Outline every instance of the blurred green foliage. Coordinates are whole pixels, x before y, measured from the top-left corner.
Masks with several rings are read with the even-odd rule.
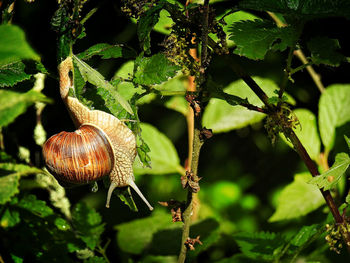
[[[32,3],[16,1],[13,14],[7,13],[9,6],[4,1],[1,7],[3,21],[0,32],[0,261],[19,262],[176,262],[180,246],[182,222],[173,222],[170,209],[157,205],[157,201],[184,200],[186,193],[182,188],[180,179],[186,170],[188,150],[186,119],[189,109],[184,96],[188,83],[186,72],[165,56],[164,43],[173,28],[186,30],[176,17],[184,17],[187,11],[195,15],[203,1],[195,1],[185,10],[185,1],[159,1],[143,6],[144,1],[88,1],[81,9],[81,16],[89,18],[81,25],[69,20],[55,2],[37,0]],[[346,34],[349,24],[350,7],[347,0],[321,1],[261,0],[229,1],[211,1],[212,13],[225,35],[231,59],[247,70],[275,104],[279,102],[278,93],[289,49],[297,47],[303,50],[321,76],[326,88],[321,95],[306,70],[296,71],[286,86],[286,102],[299,123],[293,128],[309,154],[323,173],[326,163],[332,168],[314,180],[285,137],[272,146],[264,128],[266,114],[249,110],[236,104],[246,101],[258,107],[263,105],[256,95],[235,75],[222,55],[212,53],[208,70],[211,95],[206,98],[203,125],[213,130],[215,136],[204,144],[200,155],[199,172],[201,189],[196,200],[190,235],[193,239],[200,235],[201,244],[188,252],[188,262],[298,262],[346,262],[349,258],[344,248],[340,255],[330,250],[324,239],[327,234],[324,226],[333,222],[317,186],[331,189],[338,206],[349,201],[348,169],[349,164],[348,145],[350,114],[349,48],[350,44]],[[92,193],[90,185],[64,189],[46,172],[41,155],[41,145],[34,131],[42,129],[41,137],[74,128],[59,95],[56,67],[57,37],[49,22],[56,11],[53,29],[65,34],[72,28],[78,30],[72,52],[75,56],[75,95],[90,106],[113,113],[123,119],[138,136],[139,155],[134,165],[137,184],[155,207],[151,215],[138,198],[134,200],[140,212],[135,213],[114,196],[110,210],[104,207],[107,190],[100,181],[98,193]],[[275,12],[289,27],[278,28],[265,11]],[[37,73],[46,75],[44,91],[33,88],[40,77]],[[219,30],[209,34],[213,41],[220,42]],[[303,64],[293,57],[292,68],[296,69]],[[19,153],[24,150],[28,158]],[[131,19],[128,12],[134,12]],[[190,24],[196,32],[196,25]]]

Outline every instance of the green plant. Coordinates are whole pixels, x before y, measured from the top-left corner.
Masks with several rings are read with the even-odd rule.
[[[75,0],[58,1],[58,7],[37,0],[33,3],[0,1],[2,20],[0,30],[0,262],[52,261],[113,262],[295,262],[302,260],[309,262],[347,262],[350,251],[350,228],[347,210],[350,199],[347,171],[350,161],[349,153],[350,89],[348,76],[341,73],[349,68],[345,27],[349,26],[350,4],[344,0],[331,1],[259,0],[225,1],[125,0],[116,3]],[[113,201],[110,209],[104,208],[104,197],[110,182],[108,178],[85,186],[64,189],[44,167],[41,149],[48,136],[63,130],[74,129],[59,95],[59,83],[72,83],[67,94],[89,111],[97,109],[112,115],[135,135],[137,156],[132,169],[139,184],[156,208],[151,213],[134,201],[129,187],[118,187],[111,199],[119,198],[122,202]],[[49,46],[43,46],[37,35],[40,29],[47,34]],[[318,26],[343,23],[335,32]],[[61,69],[67,60],[73,62],[68,73]],[[317,70],[328,76],[325,88]],[[51,16],[50,31],[44,27]],[[41,13],[30,21],[31,12]],[[72,114],[75,124],[83,124]],[[56,59],[51,51],[55,45]],[[116,28],[111,27],[117,17]],[[108,30],[102,35],[101,28]],[[52,69],[58,67],[58,74]]]

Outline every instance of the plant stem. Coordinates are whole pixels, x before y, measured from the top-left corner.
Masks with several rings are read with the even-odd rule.
[[[294,55],[296,55],[303,64],[306,65],[306,68],[309,74],[313,80],[315,84],[321,93],[323,93],[325,89],[320,76],[313,68],[309,63],[302,51],[302,50],[299,49],[294,51]],[[267,12],[273,20],[274,20],[278,27],[284,27],[288,26],[288,25],[282,22],[275,14],[271,12]]]
[[[290,47],[289,50],[286,66],[286,67],[283,78],[282,82],[280,87],[279,94],[278,93],[280,99],[281,99],[286,88],[288,80],[290,76],[291,72],[291,66],[293,55],[293,48]]]
[[[297,136],[291,128],[282,127],[284,135],[291,140],[293,145],[300,157],[307,167],[310,172],[314,177],[319,175],[318,168],[312,160]],[[233,68],[236,72],[246,83],[254,92],[264,103],[268,109],[274,109],[268,104],[267,96],[261,88],[239,67],[231,62],[231,65],[235,66]],[[332,196],[331,197],[330,191],[325,191],[321,188],[320,190],[335,220],[336,224],[341,225],[346,223],[343,217],[341,216]],[[342,231],[343,240],[346,245],[350,254],[350,234]],[[270,114],[274,114],[273,110]]]
[[[199,92],[201,92],[206,81],[206,76],[207,58],[208,28],[209,6],[209,0],[205,0],[203,5],[204,9],[203,18],[203,24],[201,40],[202,40],[201,57],[201,61],[200,74],[197,81],[198,87]],[[196,194],[191,191],[193,190],[189,188],[187,194],[186,207],[182,215],[184,225],[183,226],[182,236],[181,243],[181,248],[178,259],[178,263],[182,263],[185,262],[187,252],[187,248],[185,244],[189,237],[190,231],[191,218],[193,206],[193,200]],[[201,124],[202,114],[203,109],[201,108],[199,113],[194,111],[193,117],[194,129],[193,134],[192,157],[190,165],[192,173],[196,176],[198,175],[198,167],[200,151],[203,142],[200,137],[200,135],[202,128]],[[202,98],[199,95],[198,99]]]

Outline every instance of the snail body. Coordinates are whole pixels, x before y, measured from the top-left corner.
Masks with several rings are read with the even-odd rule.
[[[74,184],[86,184],[100,179],[105,176],[109,176],[111,183],[108,191],[106,207],[109,207],[110,201],[113,191],[117,187],[122,187],[129,186],[133,188],[148,206],[151,211],[153,208],[148,202],[135,184],[132,166],[136,156],[136,139],[134,134],[126,125],[113,115],[99,110],[91,110],[84,105],[76,98],[69,96],[69,90],[74,88],[74,84],[70,74],[73,69],[72,57],[68,57],[59,65],[60,85],[60,91],[61,97],[64,102],[75,125],[78,129],[74,132],[62,132],[51,137],[46,141],[43,147],[43,153],[45,164],[48,169],[58,180]]]

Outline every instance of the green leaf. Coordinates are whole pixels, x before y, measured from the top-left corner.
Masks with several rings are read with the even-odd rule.
[[[106,258],[96,256],[92,256],[94,257],[91,257],[84,261],[84,263],[106,263],[108,262],[104,259]]]
[[[229,29],[232,24],[239,21],[246,20],[252,20],[259,19],[258,17],[250,13],[243,11],[239,11],[226,15],[227,13],[231,11],[228,8],[224,14],[220,14],[216,19],[219,21],[223,16],[225,16],[224,18],[225,24],[221,25],[223,26],[223,31],[224,31],[226,35],[226,39],[228,47],[232,47],[235,43],[233,41],[229,39]],[[216,43],[219,39],[216,34],[210,33],[209,35]]]
[[[172,25],[173,25],[173,21],[170,16],[169,12],[163,9],[163,10],[160,11],[159,15],[159,19],[153,29],[158,32],[166,35],[170,34]]]
[[[350,5],[349,1],[345,0],[276,0],[247,0],[239,2],[239,7],[241,8],[262,11],[270,11],[279,13],[293,15],[302,18],[302,17],[306,18],[310,17],[341,16],[348,17],[350,14]]]
[[[154,212],[151,217],[133,220],[133,221],[121,224],[114,227],[118,230],[117,235],[117,241],[119,246],[122,251],[132,254],[141,254],[146,251],[148,255],[176,255],[180,249],[180,245],[178,241],[181,237],[181,224],[175,224],[172,222],[170,214],[162,212]],[[191,228],[190,236],[196,238],[199,234],[201,237],[200,239],[203,243],[203,245],[196,244],[196,251],[193,252],[197,255],[205,250],[217,242],[220,236],[218,232],[219,226],[218,221],[208,218],[192,225]]]
[[[35,215],[36,215],[43,218],[54,214],[53,210],[49,207],[47,206],[45,201],[39,200],[37,199],[35,195],[26,195],[21,199],[17,205],[17,206],[21,208],[29,211]]]
[[[36,102],[44,102],[48,103],[52,101],[46,97],[41,93],[31,90],[25,93],[21,93],[7,90],[0,90],[0,127],[6,126],[12,122],[20,115],[25,112],[27,108]]]
[[[316,64],[325,64],[331,66],[339,66],[341,62],[345,60],[345,56],[338,52],[339,48],[340,50],[340,45],[338,40],[336,39],[331,39],[327,37],[315,37],[310,40],[307,44],[307,46],[311,53],[311,60]]]
[[[303,226],[295,236],[291,239],[290,244],[294,246],[299,247],[303,246],[309,242],[316,236],[325,231],[323,225],[319,224],[312,224],[314,225],[307,226]]]
[[[121,66],[115,74],[113,78],[113,85],[117,87],[118,92],[127,100],[131,100],[132,98],[135,94],[141,94],[145,92],[142,88],[143,87],[135,87],[133,83],[128,81],[124,81],[119,78],[126,79],[130,79],[133,74],[134,66],[134,61],[128,61]],[[156,95],[151,93],[144,96],[137,100],[136,103],[138,105],[151,102],[156,96]]]
[[[142,15],[138,21],[137,26],[137,33],[140,44],[142,49],[147,53],[149,53],[151,45],[150,40],[150,34],[153,28],[157,23],[159,19],[159,15],[161,10],[163,7],[162,1],[156,5],[149,9]]]
[[[273,22],[265,20],[264,21],[258,20],[254,20],[252,21],[247,21],[237,22],[233,24],[229,31],[231,32],[230,40],[233,40],[237,46],[233,53],[243,56],[245,56],[251,59],[264,59],[266,52],[273,49],[283,51],[288,47],[293,47],[298,36],[294,29],[291,27],[277,27]]]
[[[75,56],[73,56],[73,58],[75,62],[79,69],[80,73],[84,79],[98,88],[98,92],[103,92],[106,98],[106,105],[108,108],[108,105],[112,108],[114,104],[112,100],[114,100],[118,102],[126,111],[132,115],[133,115],[133,112],[130,105],[129,104],[116,90],[109,82],[104,79],[104,78],[99,72],[92,68],[87,64]],[[114,112],[111,113],[115,114]]]
[[[296,174],[293,182],[285,187],[280,194],[278,201],[277,208],[274,214],[270,217],[269,221],[272,222],[296,218],[307,214],[315,210],[325,203],[321,193],[317,187],[313,185],[306,183],[313,177],[308,173],[302,173],[300,174]]]
[[[121,224],[115,227],[118,230],[117,235],[117,241],[119,246],[122,251],[132,254],[141,254],[145,248],[151,245],[153,236],[159,229],[173,228],[177,226],[172,223],[170,214],[163,213],[153,213],[151,217],[133,220],[133,221]]]
[[[168,256],[152,255],[148,255],[142,259],[142,262],[145,263],[174,263],[178,262],[176,256]]]
[[[77,56],[79,59],[86,60],[96,55],[101,56],[102,59],[119,58],[119,57],[128,58],[136,57],[136,52],[130,48],[127,47],[122,45],[112,45],[105,43],[100,43],[92,46],[83,52],[79,53]]]
[[[326,151],[330,151],[333,147],[335,137],[336,129],[337,128],[350,121],[350,84],[333,84],[326,89],[322,94],[319,101],[319,128],[322,141],[326,149]]]
[[[321,146],[321,141],[318,133],[316,116],[310,111],[306,109],[296,109],[293,113],[297,117],[300,124],[293,129],[299,139],[312,159],[316,161],[319,159],[320,150]],[[286,139],[284,135],[281,134],[281,136],[288,145],[293,148],[293,145]]]
[[[282,251],[285,241],[283,237],[277,234],[273,233],[263,232],[257,233],[239,233],[234,235],[233,237],[237,243],[244,255],[248,257],[253,259],[268,260],[270,261],[276,259]]]
[[[226,132],[232,130],[241,128],[261,121],[266,116],[265,114],[249,110],[242,106],[232,106],[220,99],[212,98],[209,102],[203,115],[203,126],[207,127],[213,130],[213,132]],[[263,104],[251,89],[245,84],[243,80],[238,80],[228,85],[224,90],[228,94],[237,96],[243,99],[248,99],[249,103],[258,106],[263,106]],[[258,77],[253,78],[256,82],[265,92],[270,97],[275,96],[274,90],[278,90],[278,86],[271,80]],[[288,102],[294,104],[294,99],[288,96]]]
[[[20,217],[19,212],[15,210],[11,210],[8,208],[7,208],[0,219],[0,225],[3,229],[4,228],[12,227],[16,225],[20,222]]]
[[[159,53],[149,57],[144,57],[138,58],[135,62],[136,70],[135,68],[134,82],[138,84],[145,85],[152,85],[159,84],[166,81],[170,78],[175,76],[180,67],[174,64],[167,59],[164,54]]]
[[[350,152],[350,139],[345,135],[344,134],[344,138],[348,146]]]
[[[25,65],[21,62],[13,62],[15,63],[11,63],[4,65],[0,66],[0,87],[7,87],[12,86],[19,82],[29,79],[30,79],[31,75],[26,73],[24,70],[25,69]]]
[[[28,59],[39,60],[40,58],[26,42],[24,32],[18,26],[10,25],[0,25],[0,66],[4,65],[24,59]]]
[[[125,187],[127,188],[118,188],[115,190],[114,191],[118,196],[122,202],[128,206],[132,211],[137,212],[138,210],[136,205],[134,201],[130,191],[130,187]]]
[[[19,192],[19,181],[22,176],[26,176],[31,174],[42,173],[42,170],[37,168],[28,166],[28,165],[9,163],[0,163],[0,204],[4,204],[9,201],[10,201],[13,196]]]
[[[348,154],[344,153],[338,153],[336,156],[335,161],[331,168],[329,170],[322,174],[316,177],[313,177],[309,182],[310,184],[315,185],[321,189],[322,188],[325,190],[329,190],[335,187],[335,186],[344,174],[348,168],[350,164],[350,158]]]
[[[100,239],[101,235],[104,231],[104,225],[102,221],[101,215],[92,208],[89,208],[85,203],[79,202],[73,209],[72,215],[72,219],[73,225],[76,230],[79,237],[84,241],[88,248],[93,249],[97,248],[95,247],[100,243]]]
[[[141,123],[142,135],[143,140],[146,142],[150,149],[149,155],[151,158],[151,163],[152,169],[146,168],[142,168],[140,162],[136,161],[134,164],[134,170],[135,174],[155,174],[178,173],[176,172],[182,173],[183,171],[176,149],[172,143],[165,135],[149,124]]]

